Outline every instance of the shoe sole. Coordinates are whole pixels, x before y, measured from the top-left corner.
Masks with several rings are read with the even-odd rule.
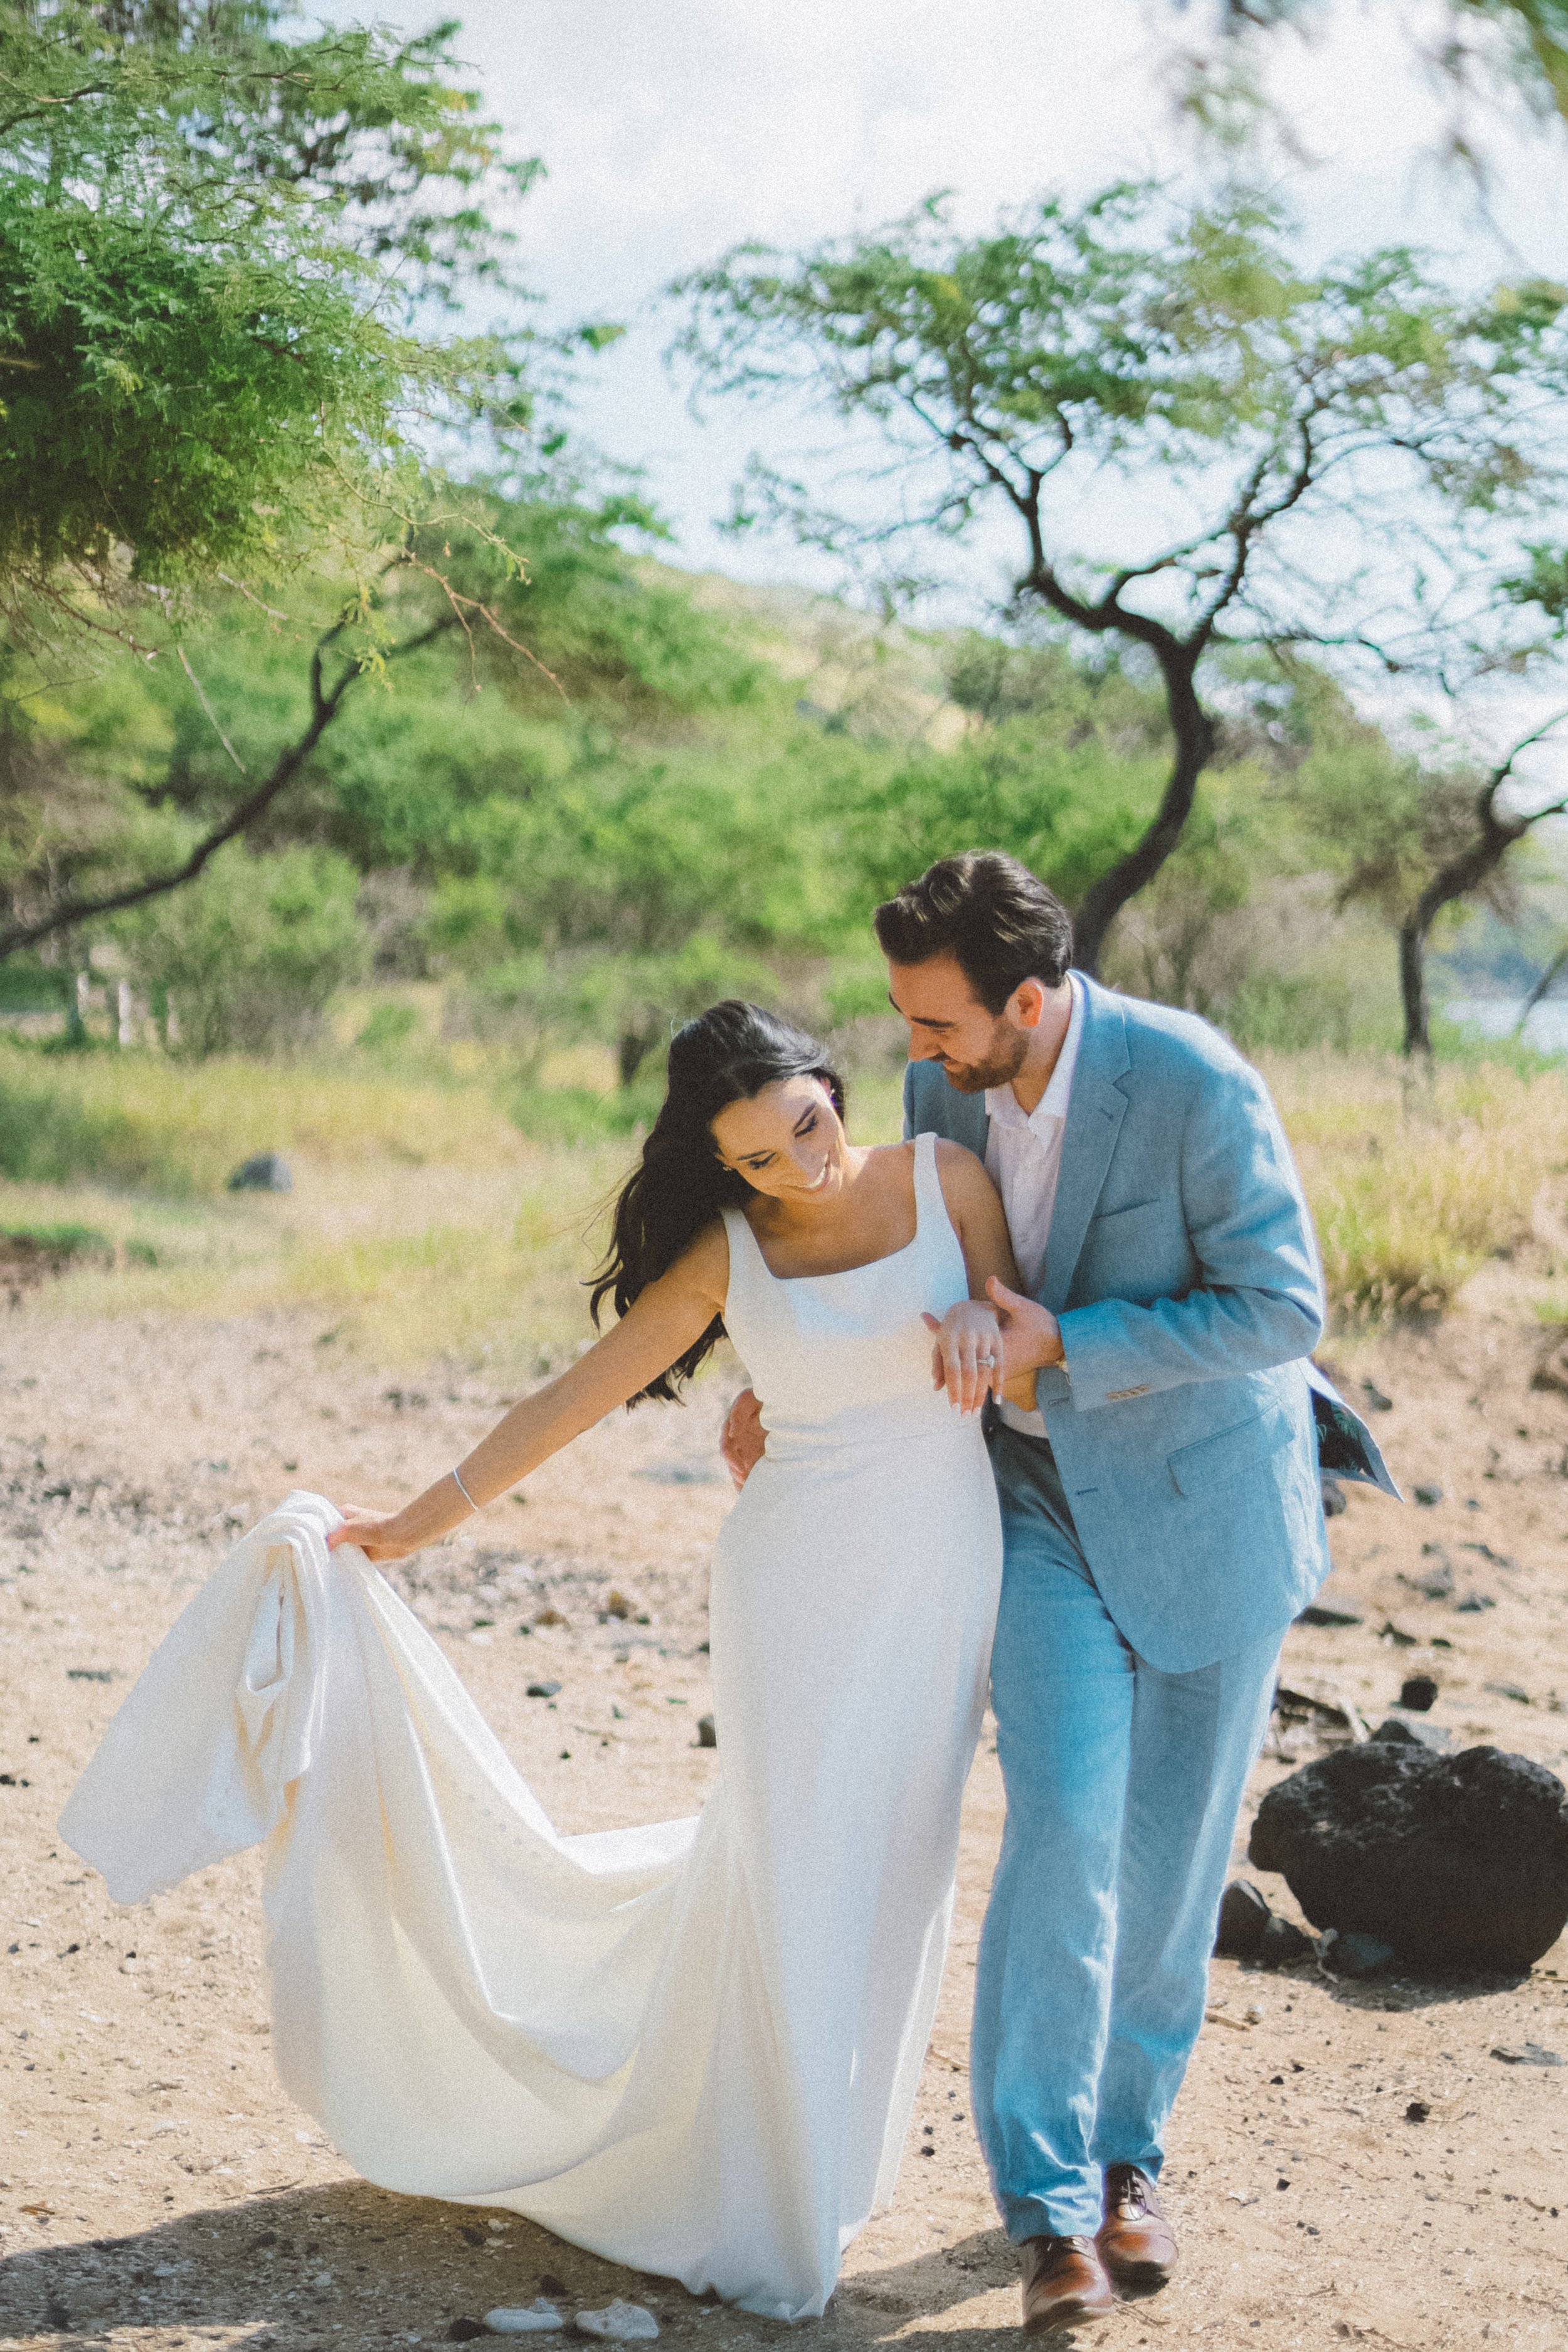
[[[1100,2307],[1080,2305],[1076,2306],[1065,2305],[1052,2314],[1024,2320],[1022,2332],[1026,2336],[1043,2337],[1105,2319],[1114,2315],[1115,2305]]]
[[[1114,2267],[1107,2262],[1106,2269],[1120,2294],[1128,2299],[1143,2299],[1160,2291],[1171,2283],[1173,2272],[1170,2267],[1154,2264],[1127,2264]]]

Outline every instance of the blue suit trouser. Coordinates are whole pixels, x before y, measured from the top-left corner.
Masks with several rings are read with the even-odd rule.
[[[1102,2220],[1102,2168],[1124,2160],[1159,2176],[1164,2127],[1203,2021],[1210,1956],[1240,1801],[1268,1718],[1281,1633],[1187,1674],[1162,1673],[1138,1655],[1112,1621],[1085,1560],[1049,1444],[999,1427],[992,1440],[1004,1524],[1005,1570],[993,1667],[993,1699],[1008,1811],[980,1949],[972,2067],[974,2117],[1008,2235],[1094,2233]]]

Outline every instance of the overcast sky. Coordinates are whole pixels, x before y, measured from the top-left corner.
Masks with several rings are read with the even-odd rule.
[[[1194,22],[1151,0],[452,0],[464,26],[458,47],[521,151],[539,153],[549,173],[518,215],[525,267],[553,320],[614,318],[631,331],[583,372],[577,423],[611,457],[644,468],[647,491],[676,528],[675,560],[753,578],[832,582],[819,562],[779,541],[732,541],[713,530],[751,446],[781,448],[784,424],[765,410],[730,407],[696,423],[661,357],[677,321],[658,298],[667,280],[749,236],[784,247],[899,215],[936,188],[951,188],[966,227],[1047,188],[1079,196],[1120,175],[1184,174],[1194,162],[1173,109],[1170,47]],[[1437,249],[1468,278],[1528,268],[1568,277],[1562,135],[1531,136],[1521,121],[1479,122],[1497,169],[1487,217],[1464,177],[1437,164],[1445,104],[1413,57],[1411,30],[1438,20],[1416,0],[1330,0],[1328,36],[1310,46],[1282,35],[1273,51],[1275,85],[1308,159],[1278,163],[1277,185],[1301,213],[1314,251],[1405,240]],[[405,29],[423,29],[448,10],[383,1],[374,12]],[[351,0],[327,0],[335,18],[366,14]],[[989,587],[1002,586],[1001,541]]]

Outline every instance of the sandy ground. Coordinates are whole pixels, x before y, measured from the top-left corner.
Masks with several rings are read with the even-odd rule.
[[[138,1910],[119,1911],[52,1827],[64,1796],[149,1650],[240,1528],[292,1486],[391,1501],[462,1453],[500,1402],[475,1381],[389,1388],[304,1317],[221,1323],[51,1323],[23,1308],[0,1326],[0,2344],[429,2346],[489,2306],[561,2291],[575,2305],[627,2294],[655,2309],[666,2334],[727,2352],[784,2332],[614,2269],[515,2221],[388,2195],[360,2183],[278,2088],[270,2065],[257,1856],[240,1857]],[[1530,2041],[1568,2055],[1568,1944],[1521,1981],[1332,1983],[1310,1964],[1274,1977],[1215,1963],[1211,2015],[1176,2116],[1165,2183],[1185,2249],[1179,2282],[1099,2329],[1106,2347],[1177,2345],[1560,2347],[1568,2340],[1568,2070],[1503,2063],[1491,2052]],[[609,1423],[400,1580],[560,1824],[577,1830],[694,1810],[719,1766],[695,1738],[707,1695],[704,1602],[707,1550],[729,1496],[713,1465],[719,1383],[693,1404]],[[1501,1268],[1436,1336],[1336,1353],[1352,1381],[1371,1375],[1395,1402],[1376,1423],[1400,1477],[1446,1490],[1430,1508],[1357,1494],[1334,1527],[1334,1598],[1364,1622],[1291,1633],[1286,1679],[1380,1717],[1406,1674],[1429,1666],[1443,1685],[1434,1719],[1563,1767],[1568,1749],[1568,1401],[1529,1392],[1534,1342],[1523,1294]],[[997,1768],[986,1742],[969,1787],[960,1920],[913,2137],[892,2209],[855,2245],[828,2318],[805,2333],[823,2346],[999,2342],[1016,2324],[1015,2273],[971,2134],[964,2052],[978,1929],[1001,1821]],[[1252,1798],[1317,1748],[1311,1732],[1284,1733],[1258,1765]],[[1455,1601],[1429,1601],[1413,1588],[1440,1542],[1458,1569]],[[602,1614],[618,1586],[648,1624]],[[564,1686],[552,1703],[523,1695],[541,1675]],[[1496,1606],[1457,1610],[1472,1589]]]

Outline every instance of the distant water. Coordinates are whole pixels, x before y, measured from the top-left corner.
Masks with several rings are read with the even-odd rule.
[[[1449,1001],[1442,1007],[1446,1019],[1477,1035],[1490,1038],[1512,1038],[1525,1000],[1495,998]],[[1568,1055],[1568,999],[1552,998],[1537,1005],[1530,1015],[1520,1041],[1545,1055]]]

